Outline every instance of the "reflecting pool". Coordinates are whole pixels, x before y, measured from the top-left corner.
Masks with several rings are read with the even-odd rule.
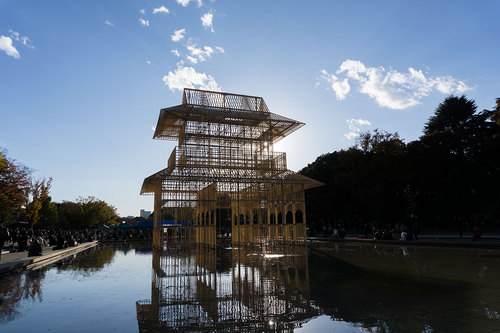
[[[42,269],[8,276],[0,279],[0,332],[111,332],[191,331],[298,332],[487,332],[500,330],[500,250],[398,246],[351,243],[316,242],[310,248],[286,246],[250,247],[236,248],[222,244],[216,249],[187,246],[171,247],[161,254],[151,250],[149,243],[125,244],[104,244]]]

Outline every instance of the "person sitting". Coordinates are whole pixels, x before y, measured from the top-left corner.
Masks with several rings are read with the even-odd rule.
[[[474,226],[472,234],[472,239],[473,241],[478,240],[480,239],[482,234],[480,228],[478,226]]]
[[[61,231],[60,230],[57,236],[57,240],[56,245],[53,249],[53,250],[57,250],[66,248],[68,246],[66,241]]]
[[[42,251],[43,251],[42,247],[42,243],[40,237],[35,237],[28,249],[28,256],[38,256],[42,255]]]

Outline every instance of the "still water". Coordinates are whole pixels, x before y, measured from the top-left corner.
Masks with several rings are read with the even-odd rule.
[[[217,250],[198,247],[172,247],[162,254],[152,252],[149,244],[104,244],[42,269],[0,278],[0,332],[145,332],[168,331],[323,332],[500,332],[500,250],[373,245],[356,243],[318,243],[312,244],[313,248],[293,247],[233,248],[229,244],[220,246]]]

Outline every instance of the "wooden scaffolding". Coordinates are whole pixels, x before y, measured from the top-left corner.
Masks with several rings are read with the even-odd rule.
[[[185,88],[183,94],[182,105],[161,109],[153,139],[174,140],[179,143],[169,156],[167,167],[145,179],[140,194],[154,194],[154,230],[153,245],[161,250],[166,242],[194,243],[216,245],[216,235],[230,233],[234,244],[259,243],[272,241],[293,242],[304,242],[306,238],[304,190],[321,185],[321,183],[287,169],[285,153],[275,152],[272,145],[305,124],[270,112],[262,97],[257,97]]]

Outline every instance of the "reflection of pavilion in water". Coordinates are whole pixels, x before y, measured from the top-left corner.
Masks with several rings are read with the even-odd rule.
[[[318,309],[309,301],[309,281],[307,261],[307,249],[302,247],[280,247],[278,253],[268,254],[264,251],[248,252],[244,249],[208,249],[204,247],[184,247],[175,247],[161,254],[157,251],[153,251],[153,271],[151,300],[137,302],[137,317],[140,331],[167,329],[183,331],[215,330],[220,331],[292,331],[300,323],[318,314]]]

